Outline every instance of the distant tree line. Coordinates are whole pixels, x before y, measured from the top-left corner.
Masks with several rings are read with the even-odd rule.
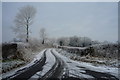
[[[80,37],[74,36],[72,37],[63,37],[58,39],[57,41],[58,45],[63,46],[67,46],[80,47],[90,46],[91,45],[101,43],[98,41],[93,41],[88,37]]]

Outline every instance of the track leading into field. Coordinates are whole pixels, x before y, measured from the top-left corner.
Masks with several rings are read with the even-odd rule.
[[[30,67],[24,71],[20,73],[19,74],[14,76],[14,75],[11,76],[7,78],[3,79],[4,80],[8,80],[6,79],[11,80],[21,80],[19,79],[23,80],[27,80],[28,79],[37,72],[42,70],[42,66],[45,64],[46,58],[46,54],[45,56],[46,51],[44,51],[42,58],[35,64]]]
[[[52,48],[50,51],[53,56],[54,54],[55,59],[55,63],[52,67],[44,76],[39,79],[40,80],[53,79],[61,79],[62,77],[62,75],[64,71],[63,72],[64,68],[64,61],[58,57],[53,53]]]
[[[42,71],[43,67],[46,63],[45,62],[47,57],[45,56],[47,55],[46,52],[47,51],[50,50],[50,54],[52,54],[55,58],[55,63],[50,70],[41,77],[36,80],[45,80],[54,79],[58,79],[60,80],[62,77],[62,79],[67,78],[69,79],[68,80],[76,79],[77,77],[77,80],[79,79],[80,80],[90,80],[86,78],[80,78],[80,77],[79,73],[75,78],[75,76],[71,79],[68,78],[72,78],[68,76],[70,75],[69,71],[69,68],[66,69],[68,70],[64,70],[66,67],[67,62],[64,60],[58,55],[55,54],[57,53],[54,53],[53,49],[46,49],[46,50],[45,52],[44,50],[43,56],[37,63],[27,69],[23,72],[22,72],[19,74],[14,76],[13,78],[9,77],[5,79],[2,80],[8,80],[6,79],[13,80],[27,80],[31,78],[31,75],[32,77],[35,73],[36,75],[36,72]],[[79,66],[79,67],[84,69],[85,71],[86,72],[82,74],[86,74],[94,77],[95,80],[120,80],[116,78],[116,77],[106,73],[97,72],[86,69],[88,68],[82,67]]]

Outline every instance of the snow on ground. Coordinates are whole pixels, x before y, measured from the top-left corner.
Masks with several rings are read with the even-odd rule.
[[[60,49],[59,50],[57,49],[58,52],[63,55],[69,58],[73,57],[77,57],[80,58],[80,55],[74,54],[69,53],[64,50]]]
[[[12,69],[19,66],[20,65],[24,64],[24,61],[17,60],[14,60],[10,61],[2,62],[2,71],[5,72],[10,70],[11,69]],[[9,70],[8,70],[8,69],[9,69]]]
[[[69,72],[69,76],[81,78],[94,78],[92,76],[85,74],[79,73],[81,72],[85,72],[85,71],[76,66],[76,63],[72,62],[74,61],[66,57],[61,55],[57,52],[55,51],[57,50],[53,49],[53,52],[57,55],[63,60],[64,60],[64,61],[66,64],[68,68]],[[79,64],[77,64],[77,65],[78,65]]]
[[[86,72],[85,69],[94,71],[99,72],[108,73],[112,75],[117,77],[118,78],[119,78],[118,73],[118,68],[116,68],[105,66],[94,66],[90,63],[83,62],[79,61],[78,63],[78,61],[74,61],[69,58],[66,57],[60,54],[54,49],[53,50],[55,54],[56,52],[56,56],[57,55],[61,58],[63,59],[61,60],[65,60],[64,61],[68,67],[70,71],[69,72],[70,75],[68,76],[76,76],[80,78],[85,78],[85,77],[89,78],[93,78],[94,77],[89,75],[83,74],[81,74]]]
[[[105,65],[113,67],[117,67],[117,69],[120,65],[120,64],[117,59],[109,59],[96,57],[92,57],[88,55],[86,56],[81,56],[78,54],[74,53],[70,53],[66,51],[61,49],[57,49],[58,52],[63,55],[71,59],[84,62],[92,63],[92,64],[97,66],[101,65]]]
[[[77,47],[65,46],[61,46],[61,47],[69,49],[78,49],[82,50],[83,48],[83,50],[89,47]]]
[[[43,76],[52,68],[56,61],[55,57],[54,56],[50,51],[52,49],[48,49],[46,52],[46,61],[44,67],[43,65],[43,70],[38,72],[32,76],[29,80],[35,78],[37,79],[38,78]]]
[[[29,63],[21,67],[17,68],[14,69],[8,72],[2,74],[2,78],[5,78],[13,75],[17,73],[19,74],[19,72],[23,71],[33,65],[38,61],[40,60],[43,54],[43,52],[46,50],[44,50],[42,51],[35,56],[33,60]]]

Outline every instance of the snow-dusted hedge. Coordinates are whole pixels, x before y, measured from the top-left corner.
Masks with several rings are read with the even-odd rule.
[[[104,44],[106,45],[93,46],[95,53],[94,57],[95,56],[108,58],[118,59],[118,44]]]
[[[17,53],[15,54],[16,58],[21,59],[25,61],[31,61],[33,57],[32,51],[29,44],[27,43],[19,43],[21,44],[16,44],[18,45],[17,48]]]
[[[41,46],[42,48],[42,44],[41,43],[38,39],[32,38],[30,39],[29,40],[28,44],[29,42],[29,46],[32,51],[36,51],[40,49]]]
[[[2,48],[2,54],[3,60],[12,59],[21,59],[25,61],[30,61],[33,57],[33,53],[41,48],[40,42],[36,41],[38,40],[32,39],[34,40],[30,40],[29,43],[23,42],[15,42],[7,43],[3,43],[2,46],[3,50]]]
[[[13,56],[17,51],[17,44],[15,43],[3,43],[2,46],[2,55],[3,59],[8,59],[12,57],[13,57]]]
[[[118,59],[110,59],[103,57],[105,58],[99,57],[93,57],[89,55],[85,56],[81,56],[78,54],[70,53],[65,50],[59,49],[56,50],[56,51],[61,54],[73,60],[80,61],[84,62],[91,63],[94,65],[104,65],[114,67],[120,67],[120,63],[118,63]]]
[[[3,61],[6,60],[17,59],[26,60],[24,61],[29,61],[31,59],[32,53],[30,46],[28,43],[18,42],[14,43],[16,42],[12,43],[14,42],[10,43],[6,43],[2,44],[2,55]]]
[[[109,44],[99,45],[100,44],[86,47],[75,47],[61,46],[57,47],[63,49],[70,53],[75,54],[82,56],[87,56],[88,55],[93,57],[97,57],[110,58],[117,59],[118,57],[118,44]]]
[[[4,73],[13,69],[14,68],[16,68],[24,64],[24,61],[14,60],[12,61],[7,61],[2,63],[2,72]]]
[[[57,47],[65,50],[70,53],[76,54],[81,56],[85,56],[89,54],[92,55],[94,54],[94,48],[92,47],[73,47],[63,46],[59,46]]]

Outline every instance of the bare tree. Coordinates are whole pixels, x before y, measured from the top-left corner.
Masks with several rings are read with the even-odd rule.
[[[15,23],[15,27],[13,28],[15,33],[19,35],[18,37],[23,37],[23,35],[25,39],[26,37],[26,42],[28,42],[29,36],[29,28],[31,24],[32,26],[34,15],[35,17],[36,9],[32,6],[28,5],[26,6],[25,6],[19,9],[19,13],[17,13],[17,14],[14,21]]]
[[[77,47],[81,47],[90,46],[92,44],[92,40],[90,38],[86,37],[82,37],[72,36],[74,37],[70,37],[69,40],[69,45],[72,46]]]
[[[68,46],[69,44],[69,38],[67,37],[62,37],[57,39],[57,43],[61,46]]]
[[[44,44],[46,39],[47,39],[47,36],[45,28],[41,28],[40,31],[40,37],[42,40],[42,44]]]

